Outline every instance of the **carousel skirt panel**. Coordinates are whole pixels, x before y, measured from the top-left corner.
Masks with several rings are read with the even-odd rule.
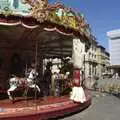
[[[79,111],[88,107],[91,103],[91,92],[87,90],[85,92],[86,98],[86,102],[82,103],[76,103],[72,100],[70,100],[69,96],[65,96],[57,97],[50,96],[45,98],[44,97],[37,99],[39,100],[34,100],[28,99],[27,101],[24,99],[20,99],[13,104],[7,99],[5,100],[1,100],[0,103],[0,120],[4,119],[5,120],[38,120],[52,118],[56,118],[62,116],[63,116]]]

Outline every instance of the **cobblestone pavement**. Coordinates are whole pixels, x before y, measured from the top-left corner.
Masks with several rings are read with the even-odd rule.
[[[92,105],[88,108],[81,112],[68,117],[66,117],[58,120],[120,120],[120,99],[114,96],[106,94],[100,94],[96,92],[93,92],[93,96]]]

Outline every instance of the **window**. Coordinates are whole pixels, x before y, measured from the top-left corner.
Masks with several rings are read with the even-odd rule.
[[[13,5],[15,9],[18,8],[19,4],[19,0],[14,0]]]
[[[91,75],[91,66],[89,64],[89,75]]]
[[[89,53],[89,59],[91,57],[91,53]]]

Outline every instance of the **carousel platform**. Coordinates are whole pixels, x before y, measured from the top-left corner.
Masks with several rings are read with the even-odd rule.
[[[16,98],[16,100],[14,104],[12,104],[9,100],[9,99],[0,100],[0,120],[36,120],[55,119],[59,117],[63,117],[82,110],[88,107],[91,103],[91,92],[89,90],[85,90],[86,98],[87,96],[87,100],[86,102],[81,104],[82,103],[76,103],[69,99],[69,96],[65,96],[55,97],[51,96],[47,97],[42,97],[36,100],[30,99],[26,100],[25,98]]]

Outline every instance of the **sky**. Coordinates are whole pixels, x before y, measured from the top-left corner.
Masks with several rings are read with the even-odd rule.
[[[90,25],[91,29],[92,29],[92,33],[96,38],[99,44],[106,48],[106,51],[110,52],[109,51],[109,39],[106,34],[109,31],[116,29],[120,29],[120,0],[59,0],[60,1],[64,3],[67,7],[71,7],[77,11],[81,13],[85,14],[87,20]],[[55,0],[49,0],[50,3],[53,3],[58,0]]]

